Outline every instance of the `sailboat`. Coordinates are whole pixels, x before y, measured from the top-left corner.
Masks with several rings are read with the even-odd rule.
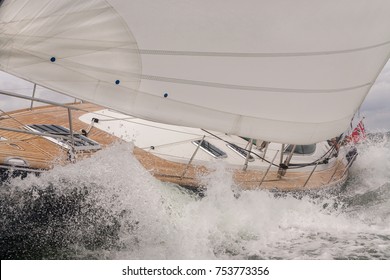
[[[53,162],[72,162],[77,154],[88,155],[121,138],[135,143],[134,154],[143,166],[161,180],[195,188],[202,185],[201,175],[212,172],[208,162],[223,160],[232,171],[235,183],[244,189],[271,188],[283,190],[310,189],[342,184],[346,180],[349,168],[357,154],[355,149],[340,143],[343,134],[390,56],[390,3],[382,0],[306,1],[216,0],[212,1],[76,0],[53,1],[47,0],[2,0],[0,4],[0,70],[60,93],[82,100],[82,104],[65,105],[46,102],[60,107],[45,107],[4,114],[1,127],[2,141],[15,150],[0,158],[2,168],[24,171],[48,169]],[[38,137],[28,141],[21,137],[21,133]],[[11,92],[1,91],[4,95],[26,98]],[[49,147],[39,154],[40,144]],[[39,141],[25,148],[22,143]],[[32,101],[46,101],[31,96]],[[12,143],[13,138],[20,140],[18,144]]]

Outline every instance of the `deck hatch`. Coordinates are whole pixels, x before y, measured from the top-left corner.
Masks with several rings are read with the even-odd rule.
[[[226,158],[227,156],[227,154],[226,153],[215,146],[207,141],[203,140],[197,140],[192,142],[194,145],[198,146],[200,145],[200,148],[215,158]],[[201,145],[199,144],[201,143]]]
[[[51,134],[56,135],[70,136],[70,132],[69,129],[62,126],[50,124],[34,124],[25,126],[30,130],[35,132]],[[101,148],[100,144],[93,140],[78,133],[73,133],[74,141],[74,148],[76,151],[97,150]],[[45,136],[43,137],[67,149],[71,149],[72,144],[70,140],[68,139],[55,138],[53,137]]]
[[[238,146],[232,143],[228,144],[226,146],[235,152],[242,157],[246,159],[248,155],[248,151],[245,150],[245,149]],[[249,159],[248,157],[249,162],[253,162],[255,160],[253,156],[249,155]]]

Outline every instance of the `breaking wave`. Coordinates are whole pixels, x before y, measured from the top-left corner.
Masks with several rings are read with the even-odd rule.
[[[0,251],[1,259],[390,259],[390,145],[385,137],[360,146],[358,158],[352,167],[349,180],[342,188],[308,193],[277,193],[263,190],[253,191],[240,191],[233,185],[231,176],[222,165],[217,164],[215,173],[206,178],[207,188],[204,196],[157,180],[144,169],[133,156],[131,144],[117,144],[98,153],[91,158],[63,167],[58,167],[38,177],[31,175],[24,179],[16,178],[4,183],[0,189],[0,216],[1,224]]]

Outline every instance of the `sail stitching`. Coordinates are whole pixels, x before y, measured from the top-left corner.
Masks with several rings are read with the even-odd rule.
[[[260,91],[283,92],[288,92],[311,93],[320,93],[341,92],[372,86],[373,82],[370,82],[359,85],[349,87],[332,89],[304,89],[282,88],[250,86],[219,83],[201,81],[191,80],[172,78],[157,76],[146,75],[142,75],[140,79],[147,80],[158,81],[163,82],[201,86],[219,88],[238,90],[255,91]]]
[[[310,56],[314,56],[331,55],[356,52],[363,51],[389,45],[390,41],[385,42],[369,46],[351,49],[338,50],[332,51],[304,52],[280,53],[267,53],[233,52],[207,52],[191,51],[169,50],[161,50],[141,49],[137,50],[140,54],[147,55],[155,55],[178,56],[186,56],[225,57],[246,57],[250,58],[259,57],[291,57]]]

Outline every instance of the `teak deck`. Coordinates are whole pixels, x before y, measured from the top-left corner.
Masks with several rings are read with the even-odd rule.
[[[346,180],[347,174],[345,164],[339,161],[336,167],[314,172],[307,182],[311,172],[287,172],[285,176],[279,178],[276,171],[269,172],[261,184],[265,171],[251,170],[244,171],[240,170],[232,170],[235,183],[244,189],[251,189],[262,188],[284,190],[304,190],[321,188],[341,184]],[[7,139],[0,141],[0,164],[4,169],[4,164],[8,158],[20,158],[26,161],[31,169],[49,170],[55,165],[69,164],[69,152],[65,149],[40,136],[26,134],[15,132],[0,130],[0,136]],[[138,161],[158,179],[165,182],[169,182],[192,188],[202,187],[202,175],[212,172],[203,166],[188,165],[181,163],[171,162],[156,156],[139,148],[134,147],[134,155]],[[45,106],[36,108],[16,111],[0,116],[0,127],[24,130],[24,125],[33,124],[56,124],[69,128],[68,117],[68,109],[61,107]],[[82,114],[99,110],[101,107],[87,103],[71,105],[81,110],[72,110],[72,117],[73,131],[78,134],[81,129],[85,129],[89,126],[78,119]],[[94,127],[87,137],[94,140],[104,147],[117,141],[119,139]],[[89,156],[95,152],[79,152],[77,158],[79,159],[85,156]],[[182,175],[187,168],[185,176]]]

